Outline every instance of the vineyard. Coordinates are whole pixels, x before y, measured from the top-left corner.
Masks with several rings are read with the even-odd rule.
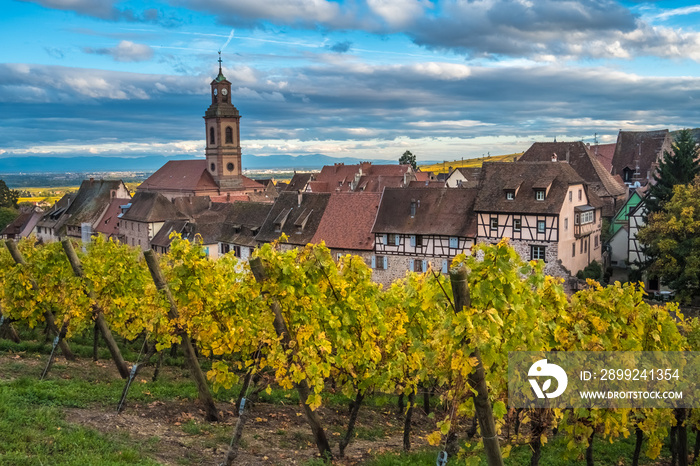
[[[35,374],[34,390],[71,406],[64,392],[58,391],[64,377],[101,379],[87,360],[109,357],[113,381],[96,391],[89,382],[80,386],[109,407],[109,416],[87,419],[87,425],[143,423],[137,407],[147,419],[162,405],[190,430],[213,434],[217,447],[203,443],[188,464],[201,464],[202,457],[220,464],[290,464],[259,441],[262,424],[281,437],[291,428],[304,442],[288,442],[288,450],[305,451],[294,464],[477,464],[671,464],[686,466],[698,458],[700,411],[693,409],[519,409],[508,408],[508,353],[514,351],[699,351],[700,321],[684,318],[676,304],[650,305],[638,285],[616,283],[605,288],[591,280],[587,289],[567,298],[558,279],[543,275],[543,262],[523,262],[507,242],[475,245],[470,256],[455,256],[448,276],[431,269],[422,274],[412,273],[385,288],[371,281],[371,270],[360,257],[347,255],[336,261],[323,244],[282,252],[275,243],[258,248],[249,263],[228,255],[211,262],[201,246],[175,238],[168,254],[156,255],[96,237],[91,244],[64,242],[38,245],[31,239],[0,247],[0,356],[9,356],[14,348],[40,348],[42,334],[50,335],[48,349],[38,357],[0,358],[0,417],[11,416],[5,405],[30,382],[1,375],[13,371]],[[40,464],[18,460],[22,455],[7,442],[0,444],[0,464]],[[137,464],[125,445],[112,464]],[[369,438],[392,436],[378,448]],[[178,401],[159,401],[164,392],[172,392]],[[77,390],[74,407],[86,402]],[[390,423],[389,433],[371,430]],[[178,459],[158,457],[162,462],[178,464]]]

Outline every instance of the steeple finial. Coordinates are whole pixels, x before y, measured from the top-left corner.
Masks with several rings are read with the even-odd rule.
[[[226,79],[222,72],[222,65],[221,50],[219,50],[218,53],[219,57],[218,59],[219,67],[219,71],[218,75],[215,80],[218,82],[220,82]]]
[[[219,74],[222,74],[222,63],[221,54],[221,50],[218,51],[219,59],[218,57],[219,67]]]

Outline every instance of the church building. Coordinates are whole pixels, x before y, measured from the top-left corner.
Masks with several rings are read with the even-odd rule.
[[[205,159],[173,161],[169,161],[136,188],[138,192],[157,192],[169,199],[186,196],[209,196],[214,202],[231,202],[237,200],[248,200],[252,197],[264,196],[266,186],[242,175],[240,135],[240,114],[231,101],[231,84],[222,73],[220,56],[219,59],[219,74],[211,83],[211,104],[204,114],[206,144]]]

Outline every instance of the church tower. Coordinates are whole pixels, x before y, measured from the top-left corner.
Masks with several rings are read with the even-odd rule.
[[[221,67],[222,60],[219,51],[219,74],[211,83],[211,93],[212,103],[204,114],[206,137],[206,152],[207,168],[220,188],[230,189],[243,188],[241,160],[240,131],[240,116],[238,111],[231,101],[231,82],[226,79],[222,72]]]

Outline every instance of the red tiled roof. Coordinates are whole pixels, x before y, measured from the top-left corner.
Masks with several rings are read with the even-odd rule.
[[[320,173],[316,175],[315,180],[308,183],[312,192],[345,192],[352,191],[381,192],[384,187],[402,187],[405,173],[412,173],[410,165],[374,165],[368,162],[355,165],[336,164],[324,166]],[[351,185],[357,178],[358,182],[351,190]]]
[[[616,143],[612,143],[610,144],[602,144],[591,146],[591,150],[597,157],[600,162],[605,168],[609,172],[611,172],[612,166],[612,161],[615,151]]]
[[[107,208],[104,214],[95,227],[95,231],[106,235],[107,237],[118,234],[118,224],[119,218],[118,216],[121,212],[120,206],[128,204],[132,199],[127,199],[113,198]]]
[[[250,200],[249,196],[246,194],[235,194],[237,195],[223,194],[225,195],[213,196],[209,196],[212,202],[226,203],[241,202],[246,202]]]
[[[374,236],[371,232],[381,197],[380,193],[332,193],[329,200],[320,223],[311,242],[317,243],[323,240],[329,248],[363,250],[372,250],[374,246]]]
[[[142,190],[166,190],[164,189],[179,190],[218,189],[218,186],[206,167],[206,160],[202,159],[200,160],[185,160],[169,161],[142,183],[137,189]]]

